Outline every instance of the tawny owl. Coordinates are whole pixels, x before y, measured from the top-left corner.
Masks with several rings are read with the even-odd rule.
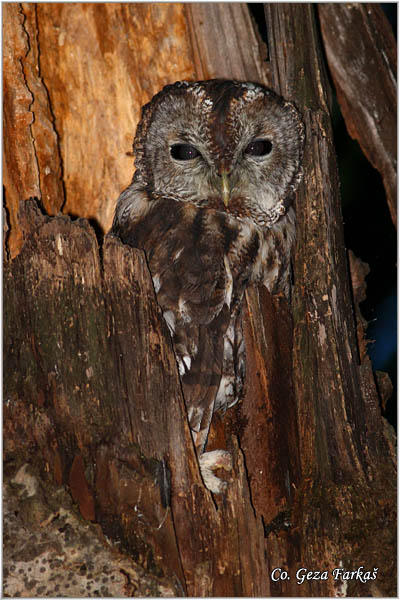
[[[215,467],[230,468],[230,455],[224,451],[204,452],[213,412],[235,405],[242,393],[245,370],[245,355],[241,327],[241,307],[245,288],[254,283],[263,283],[271,292],[288,291],[291,248],[295,233],[295,214],[290,202],[301,179],[301,167],[304,133],[302,121],[295,107],[261,85],[223,80],[180,82],[165,87],[143,109],[134,144],[136,171],[131,184],[119,197],[111,233],[120,237],[122,241],[145,251],[157,298],[172,337],[191,429],[204,482],[211,491],[219,494],[227,484],[213,474]]]

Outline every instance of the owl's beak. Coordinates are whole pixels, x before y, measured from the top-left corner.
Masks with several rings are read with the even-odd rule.
[[[230,188],[229,175],[225,172],[224,171],[221,175],[221,181],[222,197],[225,207],[228,208],[229,201],[230,197]]]

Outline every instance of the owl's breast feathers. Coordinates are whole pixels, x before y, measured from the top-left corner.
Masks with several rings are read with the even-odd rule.
[[[122,241],[145,251],[158,300],[174,340],[175,348],[178,355],[189,357],[185,364],[193,360],[196,350],[199,325],[227,329],[232,312],[237,311],[246,287],[253,282],[263,282],[273,293],[281,289],[287,293],[287,275],[290,257],[290,249],[294,233],[294,214],[291,210],[269,229],[263,229],[246,219],[238,219],[218,208],[199,207],[189,202],[183,202],[169,198],[149,200],[132,185],[131,193],[125,192],[118,203],[112,233],[120,237]]]
[[[239,219],[218,208],[200,207],[190,203],[166,197],[151,199],[138,183],[133,183],[121,196],[117,206],[111,234],[118,236],[125,243],[145,251],[158,301],[171,334],[180,374],[191,429],[196,439],[196,446],[200,455],[204,450],[212,415],[215,410],[232,406],[240,397],[244,383],[245,355],[241,326],[241,300],[248,285],[255,282],[264,283],[270,291],[288,291],[288,276],[291,244],[294,236],[294,213],[292,209],[269,229],[263,229],[248,219]]]

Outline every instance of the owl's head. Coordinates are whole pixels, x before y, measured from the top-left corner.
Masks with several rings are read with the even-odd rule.
[[[154,197],[166,196],[225,211],[238,218],[249,218],[266,227],[277,221],[286,210],[289,201],[301,179],[301,165],[304,137],[304,128],[297,109],[270,90],[257,84],[223,80],[212,80],[200,82],[180,82],[164,87],[143,109],[134,144],[136,173],[134,178]]]

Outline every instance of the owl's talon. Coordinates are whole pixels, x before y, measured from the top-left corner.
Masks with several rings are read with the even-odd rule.
[[[227,482],[214,475],[213,470],[220,468],[222,468],[227,471],[232,471],[232,459],[230,453],[224,450],[215,450],[213,451],[203,453],[199,458],[199,465],[204,483],[211,492],[218,494],[225,493],[227,486]]]

